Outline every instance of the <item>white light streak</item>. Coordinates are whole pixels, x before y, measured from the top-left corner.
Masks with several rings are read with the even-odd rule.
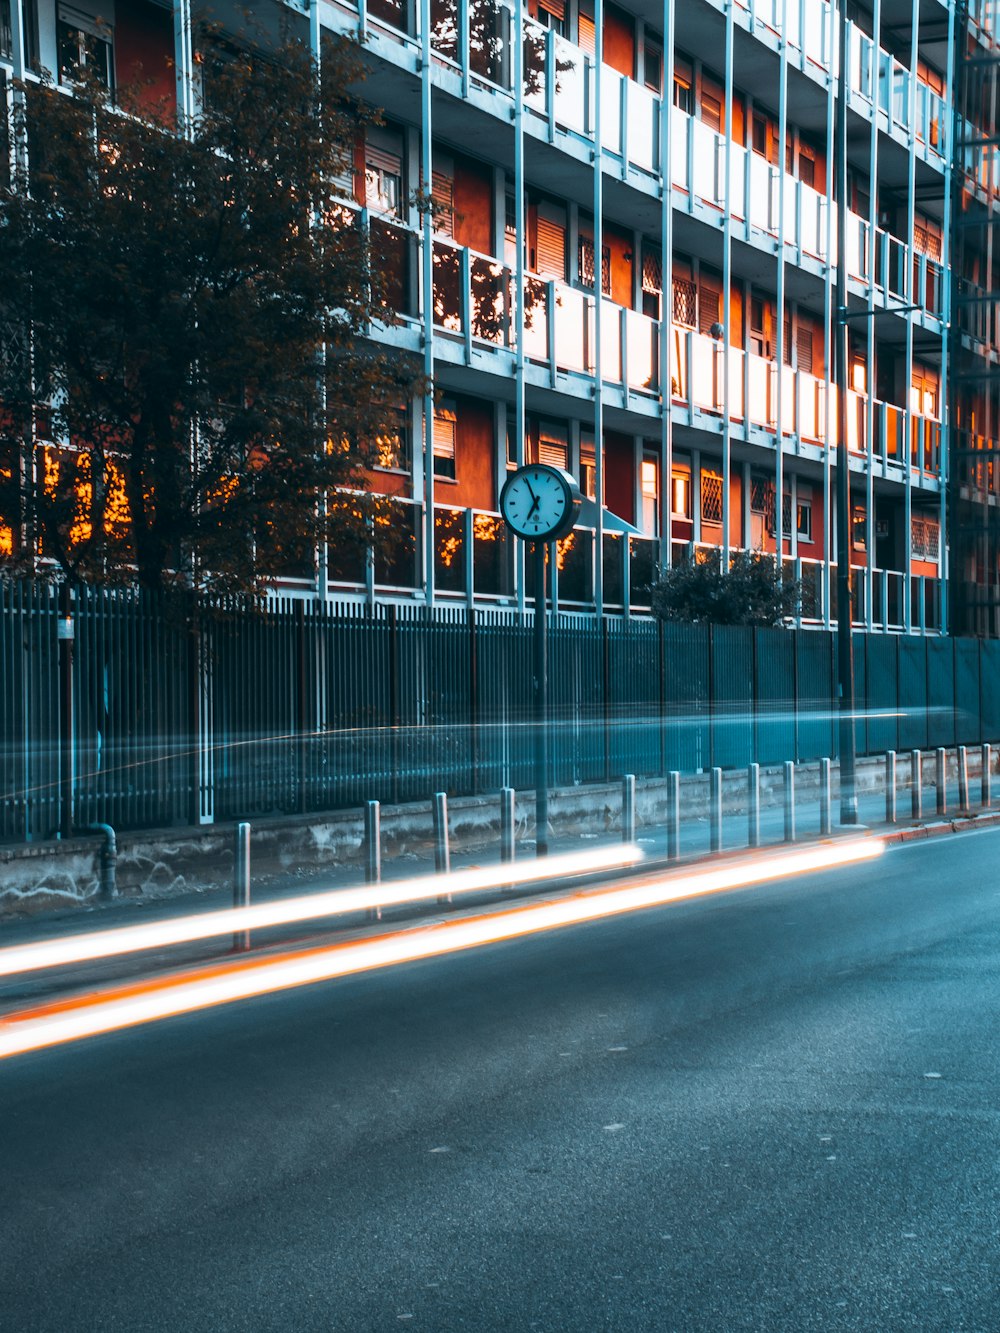
[[[865,838],[822,845],[769,857],[756,857],[686,873],[631,882],[623,886],[586,890],[558,899],[523,905],[492,913],[439,922],[426,927],[281,954],[228,963],[86,995],[10,1015],[0,1022],[0,1059],[136,1025],[278,991],[499,942],[694,897],[866,861],[879,856],[885,847],[879,839]]]
[[[343,888],[241,908],[231,908],[131,926],[0,948],[0,977],[48,968],[88,962],[133,952],[156,949],[233,933],[291,924],[353,911],[411,903],[446,895],[455,895],[636,866],[646,854],[633,844],[617,844],[611,847],[504,864],[462,869],[445,876],[426,876],[356,888]]]

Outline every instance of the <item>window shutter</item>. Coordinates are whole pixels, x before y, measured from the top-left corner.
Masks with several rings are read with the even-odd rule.
[[[695,284],[689,280],[675,277],[673,281],[673,323],[687,327],[692,328],[696,325],[697,291]]]
[[[703,91],[701,99],[701,119],[712,131],[722,133],[722,104],[719,99]]]
[[[698,327],[700,333],[708,335],[713,325],[720,323],[721,293],[718,289],[703,281],[699,286],[699,320]]]
[[[365,147],[365,157],[366,165],[397,176],[401,176],[401,159],[399,155],[388,152],[369,143]]]
[[[798,369],[811,373],[813,372],[813,333],[812,329],[800,325],[797,330],[796,339],[796,345],[797,365]]]
[[[782,358],[785,365],[792,366],[792,321],[790,317],[786,316],[783,321],[783,337]],[[800,361],[799,369],[804,368]],[[799,333],[800,337],[802,331],[800,327]]]
[[[456,415],[453,410],[446,408],[438,408],[434,413],[433,434],[433,453],[436,458],[454,460],[456,449]]]
[[[564,227],[558,223],[539,215],[537,221],[536,258],[537,271],[541,274],[561,280],[566,280],[566,235]]]
[[[440,233],[450,237],[454,236],[454,183],[452,178],[445,173],[434,171],[432,177],[432,199],[436,207],[434,219],[434,229]]]
[[[561,22],[565,20],[566,11],[565,0],[539,0],[540,7],[557,20]]]
[[[566,469],[568,458],[568,448],[565,442],[554,438],[541,435],[539,440],[538,453],[538,462],[562,469]]]
[[[596,27],[594,18],[581,12],[578,18],[578,44],[582,51],[593,60],[596,52]]]

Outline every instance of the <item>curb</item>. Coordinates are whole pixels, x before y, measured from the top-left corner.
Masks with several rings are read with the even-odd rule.
[[[943,819],[902,829],[895,829],[890,825],[885,833],[874,830],[886,844],[900,843],[952,833],[956,833],[994,826],[1000,824],[1000,811],[962,816],[957,816],[953,819]]]

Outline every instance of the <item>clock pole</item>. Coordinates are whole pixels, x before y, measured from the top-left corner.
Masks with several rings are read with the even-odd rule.
[[[543,857],[548,855],[548,796],[547,785],[549,764],[548,749],[547,644],[546,545],[545,541],[537,540],[533,543],[535,562],[535,624],[534,628],[535,688],[535,750],[536,824],[536,856]]]

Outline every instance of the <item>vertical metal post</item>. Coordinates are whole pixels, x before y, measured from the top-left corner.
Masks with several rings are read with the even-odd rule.
[[[424,365],[423,428],[423,513],[422,572],[426,602],[433,606],[435,591],[435,481],[433,461],[434,400],[434,274],[433,219],[430,207],[433,175],[431,0],[420,0],[421,80],[421,146],[422,277]],[[518,307],[523,295],[518,290]]]
[[[989,808],[991,804],[991,744],[983,743],[981,750],[981,803],[984,809]]]
[[[722,843],[722,769],[718,767],[712,767],[710,777],[710,849],[713,853],[721,851]]]
[[[796,834],[795,821],[795,766],[793,761],[785,761],[784,766],[784,842],[794,842]]]
[[[676,771],[671,771],[668,776],[667,801],[667,854],[668,860],[674,861],[679,859],[680,853],[680,773]]]
[[[947,813],[947,759],[946,750],[942,747],[938,747],[936,751],[936,806],[937,814],[942,816]]]
[[[536,824],[536,856],[543,857],[548,854],[548,766],[547,641],[545,574],[546,564],[545,542],[537,541],[534,545],[535,573],[535,624],[534,628],[535,686],[535,748]]]
[[[60,720],[60,834],[63,839],[71,839],[75,822],[74,793],[74,752],[75,734],[74,693],[74,644],[75,630],[71,589],[65,582],[60,589],[60,604],[57,625],[59,674]]]
[[[434,794],[433,821],[435,856],[435,870],[438,875],[446,875],[450,873],[450,851],[448,825],[447,794],[442,791]],[[437,896],[437,903],[451,902],[451,894]]]
[[[886,755],[885,782],[885,818],[887,823],[894,824],[897,819],[896,778],[896,762],[897,758],[895,750],[889,750]]]
[[[830,758],[825,757],[820,760],[820,836],[830,836],[832,829],[832,766]]]
[[[970,811],[969,801],[967,753],[967,746],[960,745],[957,752],[957,767],[958,785],[959,813],[966,816]]]
[[[922,819],[922,781],[921,752],[918,748],[911,751],[911,817],[915,820]]]
[[[382,876],[380,818],[380,801],[370,799],[366,804],[364,818],[365,842],[365,881],[369,884],[381,884]],[[381,906],[368,909],[367,918],[381,920]]]
[[[748,768],[748,847],[755,848],[760,847],[760,768],[758,762],[752,762]]]
[[[622,839],[624,843],[634,843],[636,826],[635,795],[635,777],[632,773],[623,776],[622,789]]]
[[[841,824],[857,824],[856,767],[854,720],[854,677],[851,584],[851,528],[849,458],[847,441],[849,370],[847,254],[847,43],[848,25],[846,0],[840,0],[839,75],[835,133],[837,198],[837,274],[835,340],[837,396],[837,555],[839,746]]]
[[[234,909],[249,907],[251,898],[250,889],[250,843],[251,825],[247,822],[239,822],[236,829],[234,855],[233,903]],[[234,952],[244,952],[250,949],[250,929],[235,930],[232,939],[232,947]]]
[[[515,860],[515,790],[510,787],[503,787],[500,793],[500,858],[502,863],[509,863]]]

